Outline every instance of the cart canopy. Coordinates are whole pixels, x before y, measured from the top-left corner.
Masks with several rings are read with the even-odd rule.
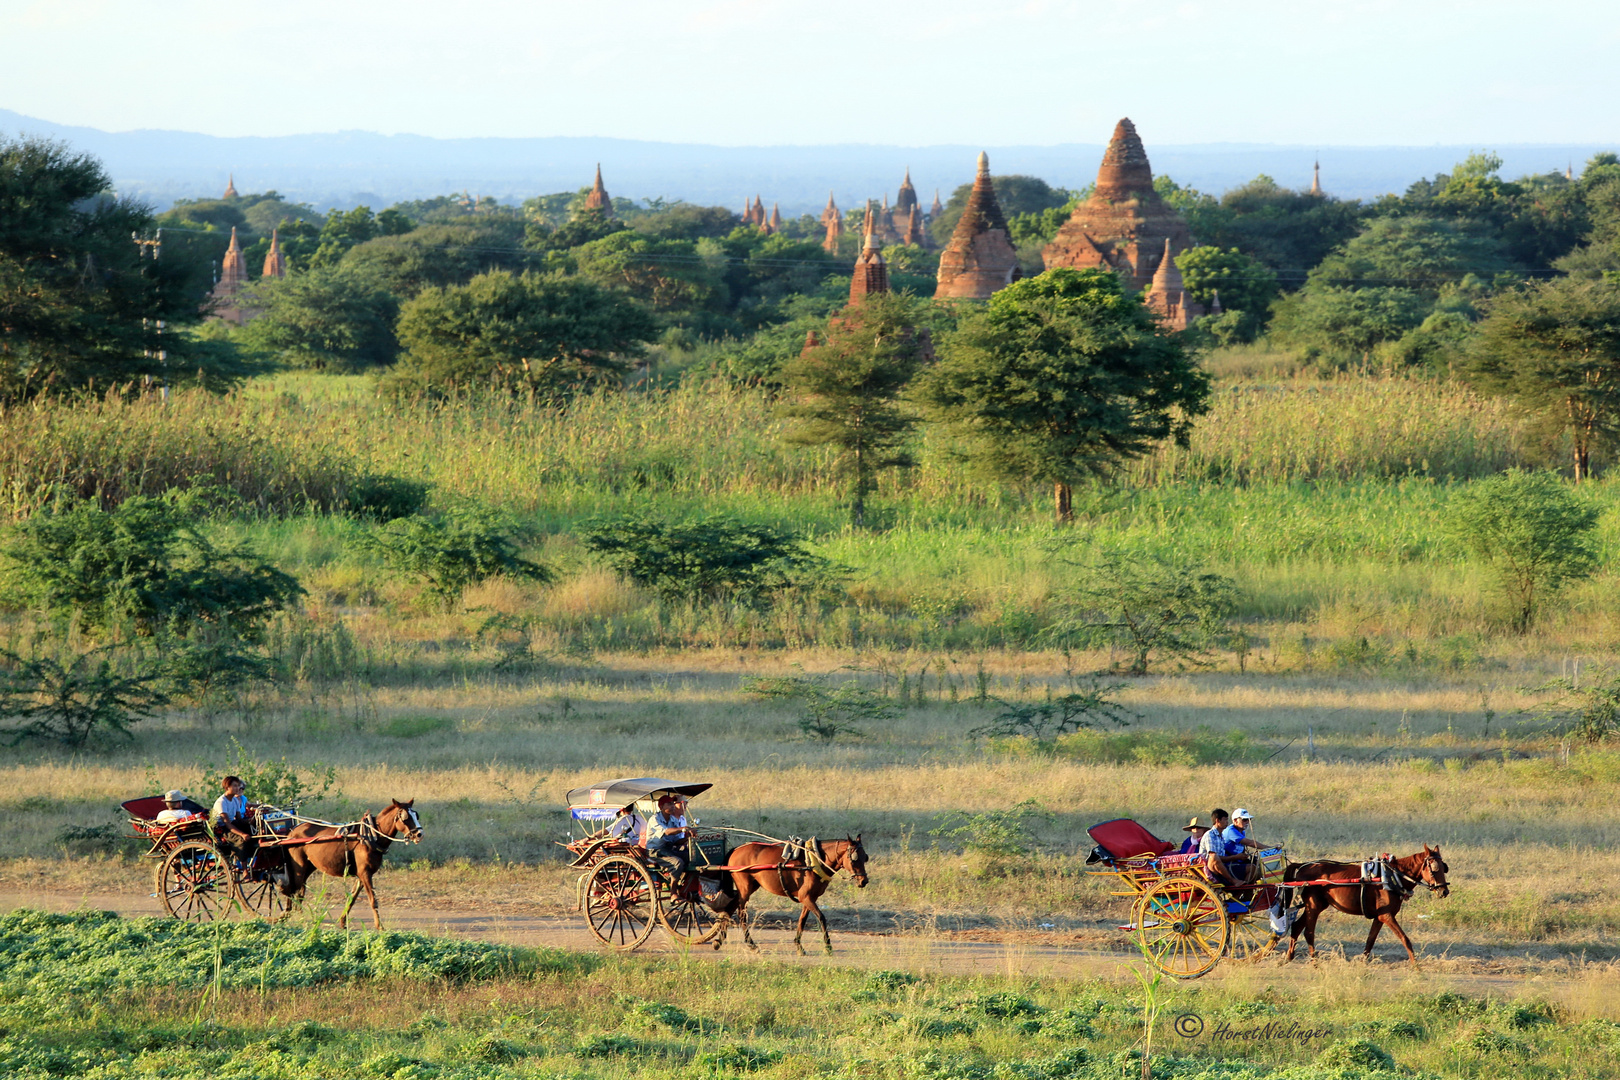
[[[1116,859],[1127,859],[1143,855],[1159,856],[1176,850],[1178,845],[1158,838],[1135,820],[1122,818],[1108,821],[1093,826],[1087,831],[1094,841]]]
[[[710,783],[644,777],[614,779],[571,790],[567,797],[571,808],[604,808],[607,812],[603,817],[612,817],[614,812],[650,795],[666,791],[690,797],[700,794],[712,787]]]

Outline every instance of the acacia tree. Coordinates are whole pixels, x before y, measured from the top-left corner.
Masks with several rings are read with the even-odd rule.
[[[1482,391],[1512,398],[1521,410],[1539,419],[1550,432],[1566,433],[1571,439],[1574,479],[1578,483],[1590,475],[1590,451],[1595,442],[1620,435],[1620,286],[1601,280],[1562,279],[1529,285],[1500,294],[1491,300],[1480,328],[1480,346],[1467,361],[1467,372]]]
[[[917,396],[957,439],[959,452],[989,476],[1013,480],[1038,480],[1054,485],[1057,521],[1072,522],[1071,484],[1085,477],[1106,474],[1122,461],[1142,454],[1162,439],[1186,443],[1194,418],[1206,412],[1209,383],[1179,336],[1165,330],[1138,296],[1129,295],[1111,271],[1057,269],[1014,284],[993,294],[984,310],[965,316],[944,346],[944,360],[922,378]]]
[[[839,467],[849,486],[852,523],[858,528],[865,525],[865,499],[874,487],[876,474],[883,469],[910,467],[916,463],[903,444],[917,422],[914,413],[900,401],[901,393],[923,361],[928,342],[916,331],[916,303],[904,295],[882,294],[867,297],[861,305],[832,320],[825,341],[808,348],[784,366],[781,375],[787,398],[776,411],[793,422],[782,435],[785,442],[808,446],[829,446],[839,451]]]

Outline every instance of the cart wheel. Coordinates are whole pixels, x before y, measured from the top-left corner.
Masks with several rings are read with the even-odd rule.
[[[207,922],[226,917],[237,894],[225,857],[208,841],[186,841],[177,845],[167,856],[160,867],[158,892],[166,909],[172,916],[186,921]]]
[[[1224,904],[1213,888],[1201,880],[1189,878],[1163,880],[1147,890],[1137,905],[1138,939],[1160,971],[1177,978],[1188,979],[1197,978],[1213,969],[1220,960],[1228,939],[1229,923]]]
[[[661,897],[660,918],[666,932],[679,943],[690,946],[709,943],[719,935],[721,922],[711,908],[703,901],[698,886],[698,876],[693,872],[678,891],[667,892]]]
[[[1276,945],[1281,938],[1272,931],[1269,918],[1263,913],[1230,916],[1230,928],[1225,954],[1236,962],[1256,961],[1268,954]]]
[[[658,920],[658,903],[651,877],[647,869],[634,860],[620,856],[611,856],[595,864],[585,889],[584,908],[588,925],[594,936],[604,944],[621,951],[632,951],[646,941]]]
[[[260,918],[273,921],[291,910],[291,899],[283,896],[275,883],[265,871],[247,871],[236,878],[237,891],[245,910]]]

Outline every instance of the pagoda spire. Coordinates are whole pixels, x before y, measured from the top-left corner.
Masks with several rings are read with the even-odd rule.
[[[935,299],[985,299],[997,290],[1019,279],[1022,271],[1010,237],[1006,220],[995,193],[986,152],[978,156],[976,176],[965,208],[940,259]]]
[[[782,219],[779,210],[779,204],[773,201],[773,208],[771,217],[769,223],[771,232],[775,233],[780,231],[782,223]]]
[[[603,182],[600,164],[598,162],[592,188],[585,200],[584,209],[588,211],[595,211],[606,217],[613,217],[612,202]]]
[[[1313,178],[1311,186],[1309,190],[1309,194],[1317,196],[1321,196],[1324,194],[1320,183],[1320,165],[1318,160],[1313,165]]]
[[[279,229],[275,228],[272,233],[272,241],[263,266],[263,277],[284,278],[286,274],[286,263],[284,254],[279,246]]]
[[[1117,124],[1101,163],[1095,189],[1097,194],[1114,201],[1121,201],[1153,195],[1152,171],[1142,142],[1130,118],[1122,118]]]
[[[855,264],[851,282],[850,306],[858,306],[868,295],[888,292],[889,288],[886,263],[879,248],[875,231],[876,217],[868,200],[864,229],[864,238],[862,251]]]
[[[234,185],[234,174],[233,172],[228,175],[228,184],[222,196],[223,199],[229,199],[239,197],[237,190]]]

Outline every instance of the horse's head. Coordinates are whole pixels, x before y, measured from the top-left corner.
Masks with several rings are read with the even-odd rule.
[[[866,871],[867,855],[861,841],[861,837],[858,833],[854,838],[846,838],[844,850],[840,862],[849,870],[858,888],[865,888],[869,881]]]
[[[1432,848],[1426,843],[1417,869],[1419,879],[1432,890],[1436,891],[1441,898],[1449,897],[1449,886],[1446,875],[1449,869],[1442,857],[1438,847]]]
[[[402,839],[414,843],[421,840],[423,833],[418,815],[413,808],[414,798],[403,802],[391,799],[391,805],[378,816],[378,829],[392,839]]]

